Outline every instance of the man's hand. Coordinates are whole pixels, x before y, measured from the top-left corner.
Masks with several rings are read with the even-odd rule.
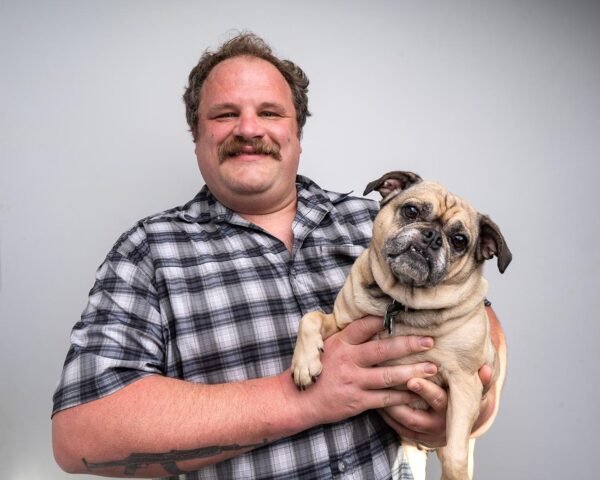
[[[393,388],[405,384],[410,380],[424,379],[437,373],[437,367],[430,363],[421,363],[413,365],[381,365],[387,362],[417,352],[425,351],[433,347],[433,340],[428,337],[400,336],[381,339],[372,339],[382,329],[382,319],[378,317],[367,317],[352,322],[343,330],[326,339],[322,356],[323,370],[316,383],[300,394],[302,401],[303,415],[309,415],[312,423],[317,424],[330,423],[354,416],[367,410],[407,404],[416,398],[413,392]]]
[[[403,437],[408,438],[427,446],[438,447],[446,444],[446,414],[448,403],[447,391],[428,380],[420,378],[414,378],[407,381],[407,388],[422,398],[430,407],[426,410],[419,410],[411,408],[408,404],[392,406],[382,409],[380,413],[386,422],[398,433]],[[489,426],[496,411],[496,404],[498,400],[498,392],[496,392],[496,386],[492,379],[493,372],[490,366],[484,365],[479,371],[479,376],[483,385],[483,395],[480,407],[480,415],[474,424],[472,432],[476,435],[483,433]],[[490,330],[492,342],[497,350],[504,342],[504,334],[498,319],[491,307],[486,307],[487,316],[490,322]]]
[[[426,410],[415,409],[406,404],[391,406],[379,411],[386,423],[394,429],[400,436],[430,447],[438,447],[446,445],[446,413],[448,405],[448,397],[445,389],[424,378],[412,378],[407,383],[407,388],[425,401],[430,407]],[[474,426],[473,430],[486,421],[493,410],[495,402],[495,393],[492,388],[492,369],[486,365],[479,370],[479,375],[484,387],[484,396],[482,400],[479,417]]]

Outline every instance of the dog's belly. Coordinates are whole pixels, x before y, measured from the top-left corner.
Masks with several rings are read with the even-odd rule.
[[[409,327],[399,322],[395,324],[394,335],[404,335],[431,336],[434,340],[434,347],[427,351],[409,355],[388,363],[397,364],[412,364],[424,362],[434,363],[438,368],[438,374],[427,379],[443,386],[447,386],[452,383],[451,376],[456,375],[468,375],[475,374],[486,362],[494,369],[494,362],[493,347],[489,333],[489,326],[487,316],[483,307],[480,312],[466,319],[452,320],[434,329]]]

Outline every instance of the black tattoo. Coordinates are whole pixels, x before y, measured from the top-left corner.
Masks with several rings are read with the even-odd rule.
[[[124,467],[124,474],[130,476],[134,475],[139,468],[146,467],[153,465],[161,465],[167,473],[173,475],[187,473],[178,468],[177,462],[182,461],[198,459],[210,457],[224,452],[261,447],[269,442],[265,438],[262,443],[247,445],[240,445],[236,444],[221,446],[206,447],[189,450],[174,450],[164,453],[134,453],[121,460],[101,462],[89,462],[84,458],[81,459],[88,472],[92,473],[95,470],[113,467]]]

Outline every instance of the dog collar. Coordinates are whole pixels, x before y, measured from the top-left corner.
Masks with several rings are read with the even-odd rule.
[[[391,303],[387,305],[386,311],[384,317],[384,328],[388,331],[389,335],[393,335],[394,331],[394,321],[399,312],[414,312],[415,310],[393,299]],[[486,298],[484,298],[484,307],[489,307],[493,304]]]
[[[413,310],[401,303],[393,299],[391,303],[387,306],[384,318],[384,328],[388,331],[389,335],[393,335],[394,329],[394,321],[396,316],[401,312],[407,312]]]

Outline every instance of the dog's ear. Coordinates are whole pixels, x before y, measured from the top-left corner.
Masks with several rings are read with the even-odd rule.
[[[373,181],[368,184],[363,193],[364,196],[376,189],[382,196],[382,204],[389,200],[387,197],[394,192],[394,195],[416,183],[422,181],[422,178],[418,175],[412,172],[406,171],[393,171],[387,173],[378,179]]]
[[[497,258],[497,265],[500,273],[504,273],[512,259],[512,254],[508,247],[504,238],[498,226],[486,215],[480,215],[480,228],[479,239],[477,247],[476,256],[477,260],[482,261],[490,259],[495,255]]]

